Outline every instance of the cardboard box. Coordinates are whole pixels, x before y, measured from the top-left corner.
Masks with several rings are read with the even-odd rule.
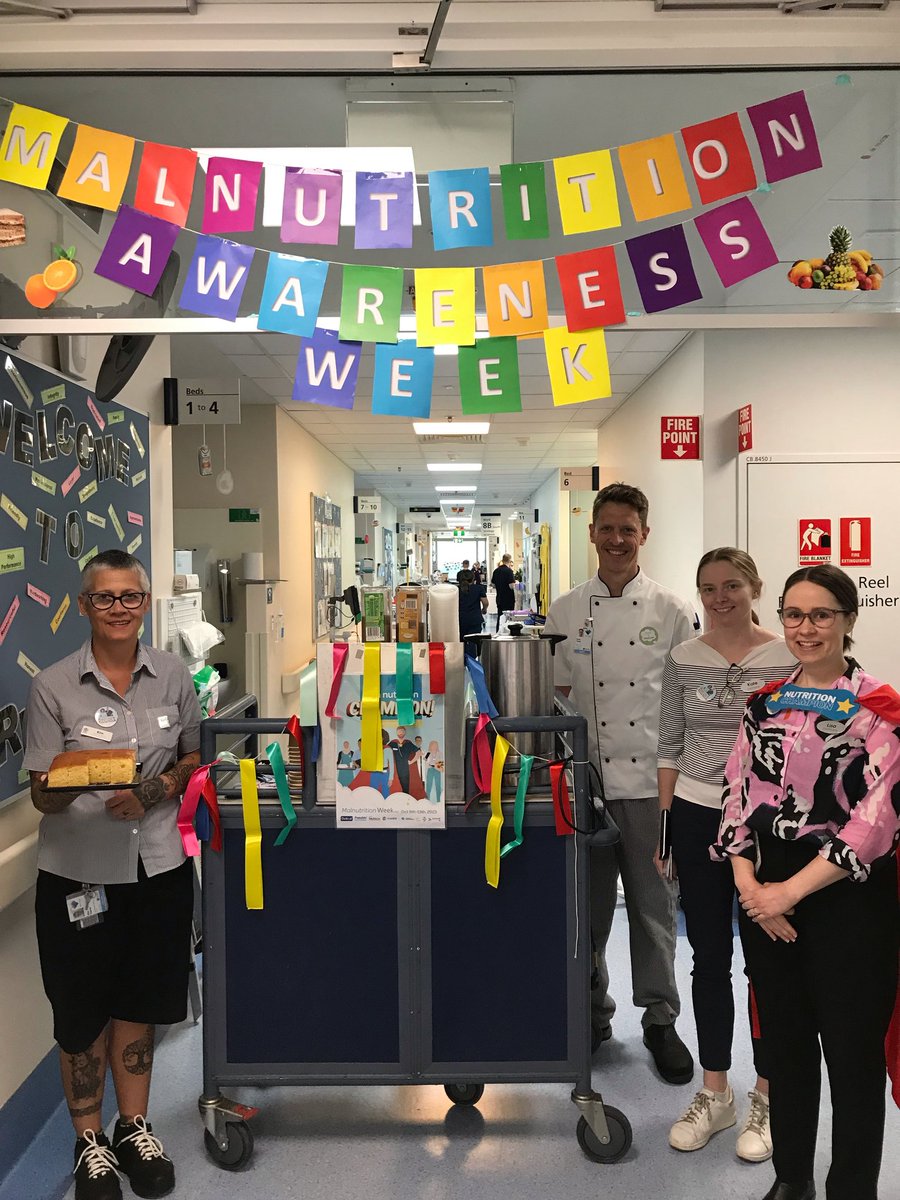
[[[408,586],[400,586],[396,593],[397,642],[425,642],[426,589],[420,587]]]

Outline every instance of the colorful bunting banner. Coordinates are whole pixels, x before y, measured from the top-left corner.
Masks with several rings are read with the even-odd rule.
[[[517,346],[517,340],[513,337],[480,339],[472,347],[460,347],[458,354],[458,366],[461,407],[464,415],[477,415],[504,412],[520,412],[522,408]]]
[[[358,172],[356,176],[356,199],[354,244],[356,249],[407,249],[413,246],[413,175],[407,172]]]
[[[207,166],[202,233],[246,232],[254,230],[256,218],[256,204],[263,164],[259,162],[219,157],[211,157]]]
[[[133,138],[79,124],[64,176],[58,190],[58,196],[78,203],[112,211],[119,207],[128,178],[135,145]]]
[[[580,154],[558,158],[553,161],[563,233],[568,235],[602,230],[617,227],[621,221],[610,150],[598,150]]]
[[[46,188],[64,130],[68,124],[68,119],[24,105],[13,104],[0,149],[0,179],[38,190]]]
[[[357,342],[341,342],[336,331],[316,327],[311,337],[301,340],[292,396],[293,400],[320,404],[350,410],[354,402],[362,345]]]
[[[508,240],[545,239],[549,237],[549,221],[546,191],[545,166],[544,162],[501,164],[500,172],[505,231]]]
[[[135,208],[183,227],[187,220],[197,163],[197,155],[193,150],[148,142],[144,144],[136,187]]]
[[[180,233],[179,226],[133,209],[123,204],[119,209],[107,242],[94,269],[96,274],[120,284],[129,290],[151,295],[156,287]]]
[[[614,249],[609,246],[556,257],[556,265],[561,287],[567,326],[571,332],[624,323],[625,313]]]
[[[722,117],[684,128],[681,132],[701,201],[705,205],[751,190],[756,187],[756,177],[749,149],[737,112]]]
[[[492,337],[528,335],[542,332],[549,325],[548,308],[543,262],[537,261],[504,264],[484,267],[482,273],[488,329]]]
[[[554,405],[559,406],[607,397],[612,394],[604,332],[600,330],[572,333],[563,326],[545,330],[544,341]]]
[[[430,172],[428,177],[434,248],[440,250],[478,246],[489,246],[493,244],[493,231],[490,189],[490,171],[486,168],[478,168]]]
[[[328,262],[280,254],[269,254],[267,270],[257,322],[258,328],[310,338],[315,330],[328,270]]]
[[[343,176],[341,171],[314,171],[303,168],[287,167],[285,177],[281,232],[281,240],[285,243],[337,245],[339,238],[343,183]]]
[[[748,107],[747,112],[757,138],[767,181],[772,183],[822,167],[822,162],[815,130],[804,92],[798,91],[779,98]]]
[[[698,216],[694,222],[715,268],[724,286],[729,287],[778,263],[778,257],[764,227],[749,198],[742,197]]]
[[[653,139],[638,142],[618,148],[618,156],[636,220],[644,221],[691,209],[692,203],[682,168],[674,135],[670,133]]]
[[[626,247],[646,312],[651,313],[662,311],[699,299],[702,294],[697,282],[683,226],[676,225],[637,237],[626,241]]]
[[[180,308],[218,318],[233,320],[237,317],[242,295],[248,279],[250,266],[255,252],[255,248],[210,236],[199,235],[178,303]]]
[[[427,268],[415,270],[416,340],[419,346],[454,345],[472,345],[475,340],[475,268]]]
[[[394,345],[376,344],[372,400],[372,414],[393,415],[424,419],[430,416],[434,368],[434,350],[429,347],[418,346],[410,339]]]
[[[344,266],[339,335],[342,340],[357,340],[363,342],[397,343],[398,338],[403,292],[403,270],[399,268],[348,264]]]

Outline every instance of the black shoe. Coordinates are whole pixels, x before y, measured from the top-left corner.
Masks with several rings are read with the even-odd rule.
[[[75,1200],[122,1200],[122,1193],[117,1169],[118,1164],[105,1133],[89,1130],[76,1140],[74,1156]]]
[[[763,1200],[815,1200],[816,1192],[814,1182],[810,1181],[802,1185],[797,1185],[776,1181]]]
[[[677,1085],[685,1084],[693,1078],[694,1064],[691,1054],[676,1032],[674,1024],[667,1025],[650,1025],[644,1030],[643,1043],[651,1052],[658,1072],[666,1082]]]
[[[175,1175],[173,1163],[165,1153],[159,1139],[152,1134],[152,1128],[142,1116],[137,1116],[133,1123],[124,1123],[118,1119],[114,1130],[113,1145],[119,1168],[128,1178],[134,1193],[145,1200],[156,1200],[169,1194],[175,1187]]]
[[[593,1020],[591,1022],[591,1051],[592,1055],[596,1053],[602,1044],[610,1040],[612,1036],[612,1029],[610,1024],[603,1024]]]

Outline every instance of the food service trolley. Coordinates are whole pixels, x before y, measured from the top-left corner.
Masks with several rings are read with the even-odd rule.
[[[611,824],[590,836],[586,721],[558,697],[558,716],[493,720],[498,733],[553,732],[571,761],[575,836],[557,836],[550,788],[541,789],[537,764],[526,804],[523,844],[504,860],[498,889],[489,888],[484,878],[484,842],[490,807],[448,803],[446,831],[337,828],[333,806],[315,805],[315,776],[310,769],[295,829],[280,847],[273,844],[284,822],[274,789],[260,788],[265,908],[248,912],[244,896],[244,835],[239,790],[216,767],[223,850],[203,846],[203,1093],[199,1100],[207,1152],[224,1169],[238,1169],[250,1159],[254,1144],[249,1119],[258,1111],[226,1098],[221,1089],[243,1086],[306,1085],[442,1084],[454,1104],[476,1104],[488,1083],[572,1082],[571,1098],[581,1112],[575,1134],[584,1153],[598,1163],[616,1162],[630,1149],[633,1132],[625,1115],[606,1104],[592,1086],[590,1016],[589,842],[613,842],[619,834]],[[282,734],[286,720],[210,718],[201,723],[201,761],[213,762],[218,737]],[[312,730],[303,729],[306,764],[312,764]],[[469,745],[476,723],[466,721]],[[476,794],[469,774],[465,792]],[[511,830],[511,805],[503,802]]]

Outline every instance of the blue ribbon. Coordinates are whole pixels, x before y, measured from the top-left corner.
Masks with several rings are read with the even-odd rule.
[[[859,710],[860,706],[855,694],[847,689],[822,689],[801,687],[794,683],[789,683],[770,694],[766,702],[766,709],[771,714],[792,709],[812,712],[838,720],[850,720]]]
[[[466,665],[476,696],[479,712],[493,718],[499,717],[499,713],[489,694],[483,667],[479,661],[471,656],[466,656]]]

